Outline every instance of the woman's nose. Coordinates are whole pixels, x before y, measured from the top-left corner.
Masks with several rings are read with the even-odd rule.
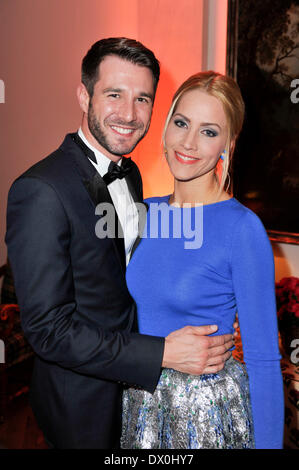
[[[191,130],[189,130],[185,136],[183,143],[184,148],[187,150],[197,150],[198,146],[198,138],[197,133]]]

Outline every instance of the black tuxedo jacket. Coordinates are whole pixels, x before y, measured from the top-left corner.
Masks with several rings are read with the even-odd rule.
[[[77,134],[68,134],[59,149],[32,167],[14,182],[9,192],[6,239],[9,259],[12,267],[23,329],[36,354],[31,390],[31,403],[39,425],[44,432],[47,439],[59,448],[117,448],[119,444],[121,417],[121,394],[124,384],[135,384],[151,392],[155,389],[160,372],[165,339],[137,334],[136,329],[136,306],[127,289],[125,277],[125,256],[123,239],[96,238],[95,227],[99,218],[96,214],[96,205],[101,202],[112,202],[107,187],[87,157],[89,149],[75,142]],[[126,179],[135,202],[142,202],[142,181],[136,164]]]

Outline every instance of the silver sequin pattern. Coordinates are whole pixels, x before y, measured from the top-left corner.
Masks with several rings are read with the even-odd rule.
[[[198,376],[184,374],[171,369],[163,369],[154,395],[140,389],[130,388],[125,391],[123,397],[123,415],[121,447],[125,449],[216,449],[231,449],[254,448],[254,436],[250,402],[248,378],[245,366],[231,357],[227,362],[224,369],[216,374],[209,374]]]

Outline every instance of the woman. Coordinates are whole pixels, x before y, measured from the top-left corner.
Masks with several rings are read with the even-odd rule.
[[[167,117],[163,135],[165,154],[171,172],[174,177],[174,191],[172,195],[147,200],[149,208],[144,236],[128,267],[127,274],[128,287],[137,304],[140,333],[165,336],[175,329],[188,325],[219,324],[218,334],[233,332],[232,325],[237,312],[239,321],[246,367],[231,358],[220,373],[198,376],[193,376],[164,368],[154,394],[131,388],[124,393],[122,448],[281,448],[283,429],[283,394],[275,303],[273,255],[265,229],[257,216],[231,196],[225,187],[236,140],[241,130],[244,116],[244,105],[238,85],[230,78],[210,71],[197,74],[185,81],[176,93]]]

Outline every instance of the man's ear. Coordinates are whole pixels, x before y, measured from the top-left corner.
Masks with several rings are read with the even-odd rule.
[[[77,89],[77,96],[79,103],[80,106],[83,112],[87,114],[88,112],[90,98],[87,90],[84,84],[82,83],[81,82]]]

